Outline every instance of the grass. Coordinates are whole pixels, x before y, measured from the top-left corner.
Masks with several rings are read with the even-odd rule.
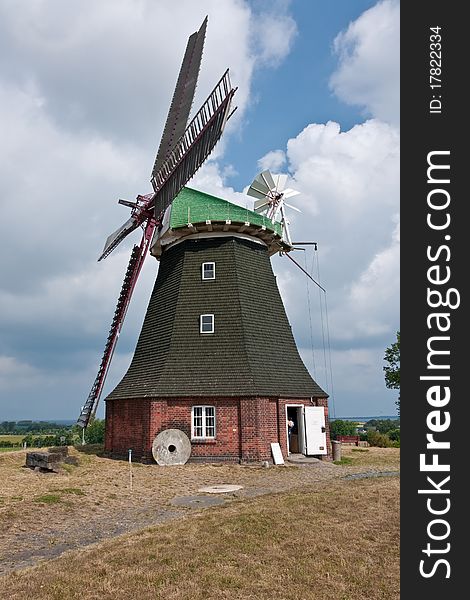
[[[56,494],[45,494],[41,496],[39,496],[34,498],[33,501],[38,503],[49,504],[59,503],[61,500],[60,495]]]
[[[353,464],[353,459],[350,457],[345,456],[340,459],[341,460],[333,461],[335,465],[349,465]]]
[[[62,463],[61,468],[69,474],[72,474],[77,465],[65,463]]]
[[[85,492],[79,488],[63,488],[55,491],[61,492],[67,494],[71,494],[79,496],[84,496],[85,494]]]
[[[375,469],[376,467],[385,468],[389,470],[398,470],[399,468],[400,450],[395,448],[383,448],[373,447],[367,448],[368,452],[357,452],[358,448],[347,446],[342,446],[342,458],[348,457],[352,459],[352,466],[358,466]]]
[[[266,469],[262,467],[220,464],[189,464],[168,469],[149,464],[133,469],[133,492],[129,490],[129,463],[103,457],[99,448],[69,448],[70,457],[79,458],[79,464],[56,474],[40,473],[24,468],[25,452],[0,454],[0,532],[0,573],[18,572],[0,577],[0,598],[52,600],[124,598],[184,600],[239,598],[326,600],[351,599],[365,595],[374,600],[396,598],[396,568],[389,562],[396,559],[397,543],[390,524],[377,507],[389,512],[389,521],[398,521],[394,487],[399,482],[396,477],[344,480],[344,476],[354,473],[399,470],[400,450],[392,448],[371,448],[365,453],[355,453],[351,447],[342,447],[342,455],[352,459],[352,464],[340,466],[324,463],[310,467],[290,466]],[[199,487],[222,483],[240,484],[244,489],[224,506],[202,511],[177,509],[180,518],[149,530],[142,529],[159,522],[159,510],[176,511],[169,502],[176,496],[196,494]],[[123,532],[138,529],[140,533],[103,541],[115,531]],[[74,547],[81,550],[52,561],[57,553]],[[58,501],[37,502],[44,496],[56,496]],[[362,573],[363,590],[356,581],[355,572]],[[118,578],[115,587],[113,571],[116,561]],[[131,578],[136,579],[136,594],[131,589]],[[383,588],[380,579],[384,571],[387,583]],[[37,568],[23,570],[27,564],[38,564]],[[326,579],[332,584],[331,593],[327,592]],[[247,574],[245,582],[240,580],[244,568]],[[84,575],[80,582],[78,573],[83,567]],[[89,547],[91,538],[100,544]],[[311,593],[312,587],[319,590],[318,596]],[[142,553],[137,547],[142,541]]]
[[[331,482],[324,488],[281,493],[203,511],[197,515],[102,543],[85,551],[72,552],[31,569],[5,576],[0,581],[0,597],[3,590],[10,600],[33,597],[37,600],[113,599],[120,600],[131,598],[180,600],[251,599],[269,600],[276,598],[287,600],[309,599],[349,600],[366,596],[370,600],[392,600],[399,598],[399,482],[398,478],[374,478],[363,480]]]

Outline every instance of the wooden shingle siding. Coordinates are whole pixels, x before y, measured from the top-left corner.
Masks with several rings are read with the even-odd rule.
[[[122,380],[109,395],[106,400],[184,397],[246,397],[327,398],[326,394],[310,376],[299,355],[277,286],[266,247],[250,241],[229,236],[212,239],[186,240],[170,248],[163,253],[157,278],[131,365]],[[201,314],[215,314],[215,332],[206,336],[199,333],[199,318]],[[202,262],[216,262],[216,279],[202,282],[201,271]]]

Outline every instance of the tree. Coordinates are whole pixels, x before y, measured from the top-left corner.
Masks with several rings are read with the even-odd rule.
[[[366,422],[365,427],[374,429],[382,433],[387,433],[392,430],[399,428],[400,424],[400,419],[371,419]]]
[[[383,367],[385,374],[385,384],[387,388],[400,390],[400,332],[398,331],[396,335],[397,341],[385,350],[384,362],[385,361],[389,364]],[[395,403],[397,406],[398,414],[400,414],[400,392]]]
[[[349,421],[339,419],[335,419],[330,422],[330,432],[332,437],[335,438],[339,435],[357,435],[357,423]]]
[[[86,430],[85,434],[86,442],[90,444],[96,444],[104,442],[105,428],[105,419],[101,420],[96,418],[91,420]]]

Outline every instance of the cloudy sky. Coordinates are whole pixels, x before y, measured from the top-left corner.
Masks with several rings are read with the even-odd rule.
[[[252,201],[242,193],[261,168],[289,174],[289,185],[302,193],[294,201],[302,213],[290,212],[292,238],[319,242],[317,255],[310,249],[295,256],[328,290],[325,298],[287,258],[275,257],[272,262],[299,349],[314,378],[331,394],[331,409],[336,416],[394,415],[396,392],[385,389],[382,369],[384,349],[394,341],[399,322],[399,4],[395,1],[346,0],[305,2],[298,0],[99,0],[28,0],[0,0],[0,389],[0,419],[75,419],[94,380],[131,247],[139,238],[131,236],[105,261],[96,263],[106,236],[128,218],[128,209],[116,204],[117,199],[150,192],[149,176],[188,36],[209,16],[207,35],[194,109],[202,102],[226,68],[230,67],[238,108],[212,157],[189,185],[244,205]],[[105,394],[118,382],[130,362],[159,264],[149,257],[140,278],[108,377]]]

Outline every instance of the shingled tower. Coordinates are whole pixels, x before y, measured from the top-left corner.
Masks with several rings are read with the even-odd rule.
[[[271,443],[278,441],[285,457],[289,451],[319,456],[329,455],[327,395],[311,377],[299,355],[270,263],[270,256],[283,248],[281,227],[266,217],[210,195],[185,188],[167,210],[162,227],[153,242],[151,252],[161,263],[133,359],[126,374],[106,399],[106,450],[113,455],[124,455],[131,447],[136,458],[151,460],[153,439],[162,431],[174,428],[182,430],[191,439],[191,459],[209,460],[254,461],[271,460]],[[294,419],[295,429],[288,442],[287,417]]]

